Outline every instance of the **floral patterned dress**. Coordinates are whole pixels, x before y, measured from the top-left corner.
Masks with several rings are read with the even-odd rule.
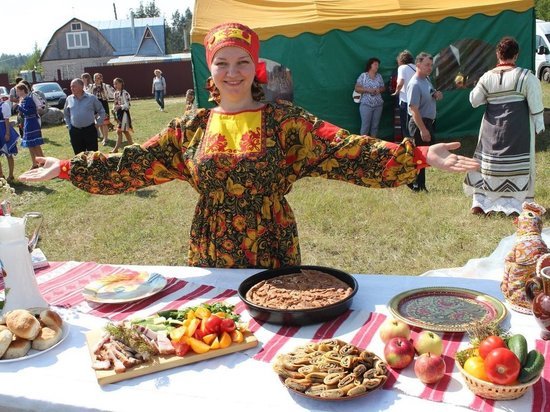
[[[112,194],[127,192],[177,179],[187,181],[200,194],[190,233],[189,264],[193,266],[235,268],[272,268],[301,264],[297,228],[294,215],[285,197],[296,180],[309,175],[340,180],[368,187],[392,187],[414,181],[420,167],[426,166],[422,153],[407,139],[399,145],[364,136],[355,135],[319,119],[296,106],[270,103],[257,110],[226,114],[202,108],[186,120],[174,119],[166,129],[141,146],[135,145],[127,147],[121,155],[107,156],[99,152],[83,152],[71,160],[70,179],[74,185],[91,193]]]

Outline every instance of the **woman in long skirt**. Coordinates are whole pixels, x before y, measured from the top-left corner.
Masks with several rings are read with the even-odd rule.
[[[132,123],[130,112],[130,95],[124,88],[124,81],[120,78],[114,78],[113,83],[115,89],[114,98],[114,108],[118,122],[117,129],[117,142],[111,153],[117,153],[119,148],[122,146],[122,135],[124,134],[129,145],[134,144],[130,133],[133,132]]]
[[[472,171],[467,174],[464,184],[465,193],[473,196],[471,213],[476,214],[486,214],[494,212],[501,212],[507,215],[518,214],[522,211],[521,205],[525,201],[533,201],[535,185],[535,134],[544,130],[542,94],[540,82],[528,69],[516,67],[516,62],[519,52],[518,42],[509,37],[505,37],[498,43],[496,51],[498,64],[482,76],[470,94],[470,101],[474,108],[486,103],[486,110],[481,123],[478,144],[473,157],[481,161],[481,171]]]

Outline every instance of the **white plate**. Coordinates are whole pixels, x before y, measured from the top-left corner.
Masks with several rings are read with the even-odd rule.
[[[161,291],[167,285],[167,279],[157,273],[151,273],[147,278],[137,279],[123,279],[128,274],[120,274],[108,275],[87,285],[82,292],[85,299],[92,302],[101,303],[125,303],[140,300],[153,295]],[[140,273],[135,276],[144,275],[144,273]]]
[[[42,355],[53,349],[62,343],[66,339],[69,334],[70,330],[70,326],[68,323],[64,322],[62,326],[62,336],[59,342],[47,349],[41,351],[37,350],[31,348],[25,356],[13,359],[0,359],[0,364],[3,363],[22,361]]]

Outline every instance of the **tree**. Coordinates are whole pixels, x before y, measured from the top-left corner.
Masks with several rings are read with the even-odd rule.
[[[18,55],[6,54],[2,53],[0,56],[0,73],[8,73],[10,81],[14,80],[18,73],[20,68],[29,59],[30,55]]]
[[[171,23],[166,30],[166,39],[167,53],[171,54],[174,53],[180,53],[184,51],[186,45],[185,42],[184,37],[188,35],[188,32],[191,26],[192,14],[189,8],[185,12],[185,16],[183,15],[177,10],[173,13]],[[186,47],[189,47],[188,43]]]
[[[183,37],[187,36],[191,27],[192,13],[188,7],[183,15],[178,9],[172,15],[171,22],[165,26],[166,52],[167,54],[180,53],[184,51],[186,45]],[[143,2],[141,1],[138,9],[134,11],[134,18],[160,17],[161,11],[156,5],[154,0],[149,0],[151,1],[144,6]],[[190,47],[188,43],[186,47]]]
[[[21,69],[26,70],[34,70],[40,73],[42,73],[42,67],[40,63],[40,58],[42,53],[40,49],[38,47],[37,43],[35,43],[33,52],[22,66]]]
[[[144,6],[142,1],[140,1],[140,3],[139,7],[136,12],[135,10],[134,13],[134,17],[136,18],[159,17],[160,17],[160,9],[156,6],[155,1],[156,0],[151,0],[148,4]]]
[[[536,18],[548,21],[550,20],[550,0],[535,0],[535,10]]]

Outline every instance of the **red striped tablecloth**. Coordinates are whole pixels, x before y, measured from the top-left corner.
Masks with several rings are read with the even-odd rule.
[[[51,305],[67,308],[84,313],[117,321],[133,317],[144,317],[166,309],[174,309],[206,302],[226,301],[236,306],[236,311],[241,314],[243,321],[248,321],[250,329],[260,341],[260,345],[246,352],[253,360],[269,363],[280,353],[285,353],[304,343],[335,337],[350,342],[359,347],[368,349],[379,355],[383,355],[383,344],[378,335],[378,329],[387,316],[382,313],[354,310],[350,310],[333,320],[320,324],[299,327],[274,325],[260,322],[250,317],[235,290],[223,289],[169,277],[166,287],[156,295],[138,301],[119,304],[98,304],[85,301],[81,290],[90,282],[108,274],[133,272],[129,269],[93,263],[66,262],[52,264],[48,267],[37,271],[37,279],[41,293]],[[433,385],[424,385],[415,376],[411,366],[399,371],[390,369],[390,376],[384,387],[385,390],[397,389],[409,395],[432,401],[464,406],[477,411],[507,410],[536,412],[547,410],[550,402],[550,342],[536,340],[536,348],[548,359],[541,379],[522,398],[511,401],[491,401],[475,396],[467,388],[454,364],[454,355],[456,351],[468,345],[468,340],[464,333],[443,333],[444,357],[448,372],[441,381]],[[419,330],[413,328],[412,339],[418,334]]]

